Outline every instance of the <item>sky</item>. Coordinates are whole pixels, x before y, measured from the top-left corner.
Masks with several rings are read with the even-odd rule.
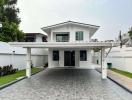
[[[118,37],[120,29],[122,32],[122,34],[127,32],[132,25],[132,0],[18,0],[17,8],[18,6],[20,10],[19,18],[20,16],[21,20],[20,29],[24,31],[22,32],[29,33],[35,33],[35,32],[39,33],[43,33],[46,34],[40,29],[43,27],[50,25],[56,24],[62,22],[69,21],[69,20],[78,22],[96,25],[100,26],[100,28],[95,34],[92,38],[96,38],[100,40],[109,40],[114,39],[117,37]]]

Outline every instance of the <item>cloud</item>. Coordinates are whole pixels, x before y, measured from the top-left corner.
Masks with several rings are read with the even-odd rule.
[[[121,0],[119,0],[123,2],[121,2],[114,0],[18,0],[18,7],[20,8],[20,12],[21,12],[19,16],[20,16],[22,21],[20,25],[20,28],[26,32],[43,32],[40,28],[44,26],[55,24],[61,22],[71,20],[86,23],[93,24],[101,26],[99,31],[97,31],[94,37],[94,38],[105,39],[114,39],[115,35],[116,32],[117,34],[119,30],[128,28],[128,26],[132,25],[130,18],[132,18],[132,13],[128,12],[131,10],[129,9],[132,9],[130,0],[125,0],[127,1]]]

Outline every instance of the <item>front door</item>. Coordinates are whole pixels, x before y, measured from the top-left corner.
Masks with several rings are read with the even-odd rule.
[[[64,51],[64,66],[75,66],[75,51]]]

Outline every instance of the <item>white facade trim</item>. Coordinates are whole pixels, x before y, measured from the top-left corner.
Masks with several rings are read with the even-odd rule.
[[[29,47],[34,48],[69,48],[67,47],[72,48],[77,48],[75,47],[80,48],[92,48],[105,47],[106,48],[115,46],[119,46],[120,44],[120,42],[9,42],[10,45],[15,46],[27,48]]]
[[[43,30],[49,29],[61,26],[68,24],[71,24],[83,26],[87,27],[85,26],[95,28],[99,28],[100,26],[88,24],[82,23],[72,21],[68,21],[66,22],[65,22],[53,25],[41,28]]]

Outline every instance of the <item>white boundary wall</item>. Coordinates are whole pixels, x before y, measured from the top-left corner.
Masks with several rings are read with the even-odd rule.
[[[112,63],[112,67],[115,68],[122,70],[127,71],[132,73],[132,47],[127,47],[123,46],[122,48],[118,47],[113,47],[107,58],[107,62],[110,63]],[[93,62],[96,63],[97,63],[97,60],[101,61],[100,60],[100,53],[95,53],[93,59],[94,57]],[[109,49],[106,49],[106,51],[107,53]]]
[[[2,42],[0,42],[0,66],[3,66],[12,64],[14,68],[23,69],[25,69],[26,65],[26,58],[27,60],[26,55],[26,50],[25,48],[17,47],[11,47],[8,43]],[[37,67],[38,66],[42,66],[46,63],[48,62],[48,50],[46,49],[33,49],[31,50],[32,56],[32,60],[33,66]],[[15,51],[15,53],[12,52]]]

